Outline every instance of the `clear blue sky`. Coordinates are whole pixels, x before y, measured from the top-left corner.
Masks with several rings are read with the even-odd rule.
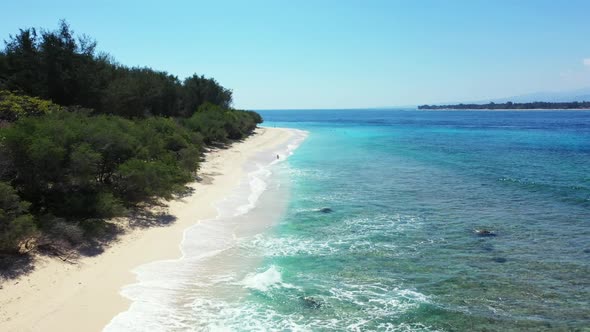
[[[232,1],[84,1],[3,1],[0,36],[3,40],[23,27],[55,28],[59,19],[65,18],[76,32],[90,35],[98,41],[99,49],[106,51],[122,64],[133,66],[146,66],[167,71],[181,78],[197,73],[216,78],[224,86],[234,90],[234,107],[253,109],[292,108],[342,108],[373,107],[470,100],[482,100],[540,91],[568,90],[590,86],[590,1],[521,0],[467,1],[322,1],[260,1],[254,0]]]

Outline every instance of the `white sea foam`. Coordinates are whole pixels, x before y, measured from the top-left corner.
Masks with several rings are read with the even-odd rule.
[[[195,330],[195,326],[210,330],[215,328],[216,324],[208,325],[195,324],[195,313],[192,306],[187,304],[200,302],[200,298],[197,289],[207,289],[217,285],[235,283],[235,276],[227,273],[233,271],[204,271],[206,261],[235,247],[238,240],[233,231],[242,216],[252,211],[263,193],[267,190],[272,173],[271,167],[285,160],[303,141],[308,133],[294,129],[295,135],[288,143],[271,151],[262,152],[245,166],[246,175],[234,192],[222,201],[215,204],[218,214],[216,218],[202,221],[184,231],[181,246],[182,255],[179,259],[154,262],[140,266],[133,270],[138,282],[124,287],[120,293],[132,301],[130,308],[114,317],[110,323],[105,327],[104,331],[146,331]],[[281,282],[280,272],[271,268],[261,274],[252,276],[249,284],[253,287],[289,287]],[[223,307],[223,301],[216,304]],[[281,156],[277,161],[276,155]]]
[[[278,287],[282,282],[282,278],[280,273],[275,266],[271,266],[270,268],[263,272],[259,273],[250,274],[245,277],[240,283],[245,287],[262,291],[267,291],[271,288]]]
[[[311,331],[311,326],[301,324],[304,318],[300,315],[294,314],[285,315],[274,310],[253,302],[244,303],[237,306],[215,298],[206,299],[202,298],[196,298],[191,305],[192,312],[200,313],[199,319],[195,321],[191,330],[202,331],[202,330],[219,332],[224,331]]]
[[[250,188],[250,193],[248,196],[248,202],[245,204],[239,206],[233,216],[243,215],[255,207],[258,200],[261,194],[266,190],[268,186],[266,181],[273,173],[264,165],[258,164],[258,170],[248,174],[248,184]]]
[[[247,275],[239,284],[246,288],[253,289],[265,292],[271,289],[281,288],[295,288],[294,286],[283,282],[281,273],[276,266],[273,265],[263,272],[257,273],[252,273]]]
[[[429,303],[430,298],[412,290],[390,288],[381,284],[362,285],[345,283],[338,287],[333,287],[327,295],[314,297],[325,304],[326,308],[330,308],[330,303],[341,302],[355,305],[363,314],[358,315],[348,311],[337,311],[325,316],[319,311],[312,315],[304,312],[278,309],[273,305],[260,301],[244,299],[234,302],[225,300],[215,295],[195,297],[173,316],[166,330],[211,331],[285,331],[338,330],[361,331],[365,330],[378,331],[432,331],[430,327],[421,324],[393,323],[386,322],[389,317],[399,317],[422,303]],[[248,288],[263,292],[274,292],[283,303],[295,304],[299,302],[300,290],[284,290],[280,270],[274,265],[259,273],[249,275],[236,285],[248,284]],[[373,322],[385,319],[377,327]]]
[[[274,234],[260,234],[240,241],[239,246],[248,250],[244,251],[253,255],[262,255],[266,257],[297,256],[305,255],[318,256],[326,256],[336,254],[340,252],[359,253],[377,252],[391,256],[397,255],[398,246],[395,242],[373,241],[371,237],[386,234],[403,233],[410,229],[416,229],[422,227],[422,219],[411,215],[390,214],[383,214],[370,217],[348,217],[336,228],[328,224],[326,229],[316,228],[331,236],[317,238],[288,235],[278,236]],[[317,213],[317,208],[301,208],[294,211],[296,213]],[[416,243],[413,245],[426,245],[435,241],[431,240],[427,243]],[[360,228],[363,232],[357,232]]]
[[[316,241],[309,239],[304,239],[296,237],[279,237],[281,238],[260,234],[252,238],[242,242],[240,246],[255,254],[259,254],[260,250],[262,255],[267,257],[280,256],[308,255],[323,256],[335,253],[339,250],[333,247],[334,243],[327,241]]]
[[[336,311],[326,316],[322,315],[321,311],[311,314],[299,311],[277,309],[274,305],[269,305],[259,301],[244,300],[238,303],[227,302],[215,297],[207,298],[196,298],[189,306],[195,313],[199,313],[199,319],[194,321],[193,330],[224,331],[300,331],[326,330],[337,331],[341,330],[354,331],[430,331],[434,329],[422,324],[388,323],[387,319],[393,317],[399,317],[414,309],[421,304],[430,302],[429,297],[412,290],[395,288],[391,289],[382,284],[360,285],[351,283],[330,289],[327,295],[314,297],[329,309],[331,303],[336,302],[352,304],[363,312],[359,315],[347,311]],[[272,266],[266,270],[243,279],[243,283],[252,284],[253,288],[264,292],[277,291],[276,296],[280,297],[284,303],[298,303],[298,292],[283,291],[277,284],[281,283],[280,272],[277,267]],[[375,320],[386,320],[376,327]],[[273,280],[265,283],[260,279]]]

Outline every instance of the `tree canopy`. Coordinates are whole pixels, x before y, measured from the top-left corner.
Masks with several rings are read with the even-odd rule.
[[[50,100],[59,105],[68,106],[76,105],[92,109],[97,113],[113,114],[128,117],[142,117],[154,115],[165,116],[191,116],[203,103],[211,103],[226,108],[232,107],[232,91],[223,87],[214,79],[195,74],[181,81],[174,75],[144,67],[129,68],[118,64],[107,54],[96,52],[97,43],[87,35],[77,36],[65,20],[60,22],[56,30],[38,30],[34,28],[21,29],[18,34],[9,36],[4,49],[0,53],[0,89],[6,90]]]

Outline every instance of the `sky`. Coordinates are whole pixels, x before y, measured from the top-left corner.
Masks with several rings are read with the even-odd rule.
[[[89,35],[97,40],[99,49],[112,55],[119,63],[130,66],[147,66],[168,72],[182,79],[195,73],[214,78],[224,86],[233,90],[235,107],[249,109],[357,108],[397,106],[492,99],[542,91],[562,91],[590,87],[590,1],[500,0],[438,1],[396,0],[333,1],[329,0],[155,1],[75,1],[53,0],[6,1],[1,5],[0,39],[6,39],[21,28],[35,27],[55,29],[60,19],[66,19],[76,33]]]

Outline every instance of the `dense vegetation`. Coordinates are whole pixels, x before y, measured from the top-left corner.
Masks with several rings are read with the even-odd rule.
[[[506,102],[508,103],[495,103],[491,102],[487,104],[466,104],[444,105],[422,105],[417,108],[420,109],[429,109],[433,110],[448,109],[470,110],[479,109],[497,110],[512,109],[518,110],[525,109],[573,109],[571,110],[580,109],[590,109],[590,101],[583,101],[581,102],[542,102],[520,103]]]
[[[56,31],[25,29],[5,42],[5,48],[0,51],[0,253],[16,253],[49,244],[74,248],[105,233],[108,218],[122,216],[144,203],[171,197],[183,190],[185,184],[195,178],[206,145],[220,146],[247,137],[263,119],[256,112],[231,109],[232,93],[212,79],[194,75],[182,81],[170,74],[148,68],[129,68],[116,63],[107,55],[96,53],[96,43],[87,37],[76,38],[68,25],[62,21]]]

